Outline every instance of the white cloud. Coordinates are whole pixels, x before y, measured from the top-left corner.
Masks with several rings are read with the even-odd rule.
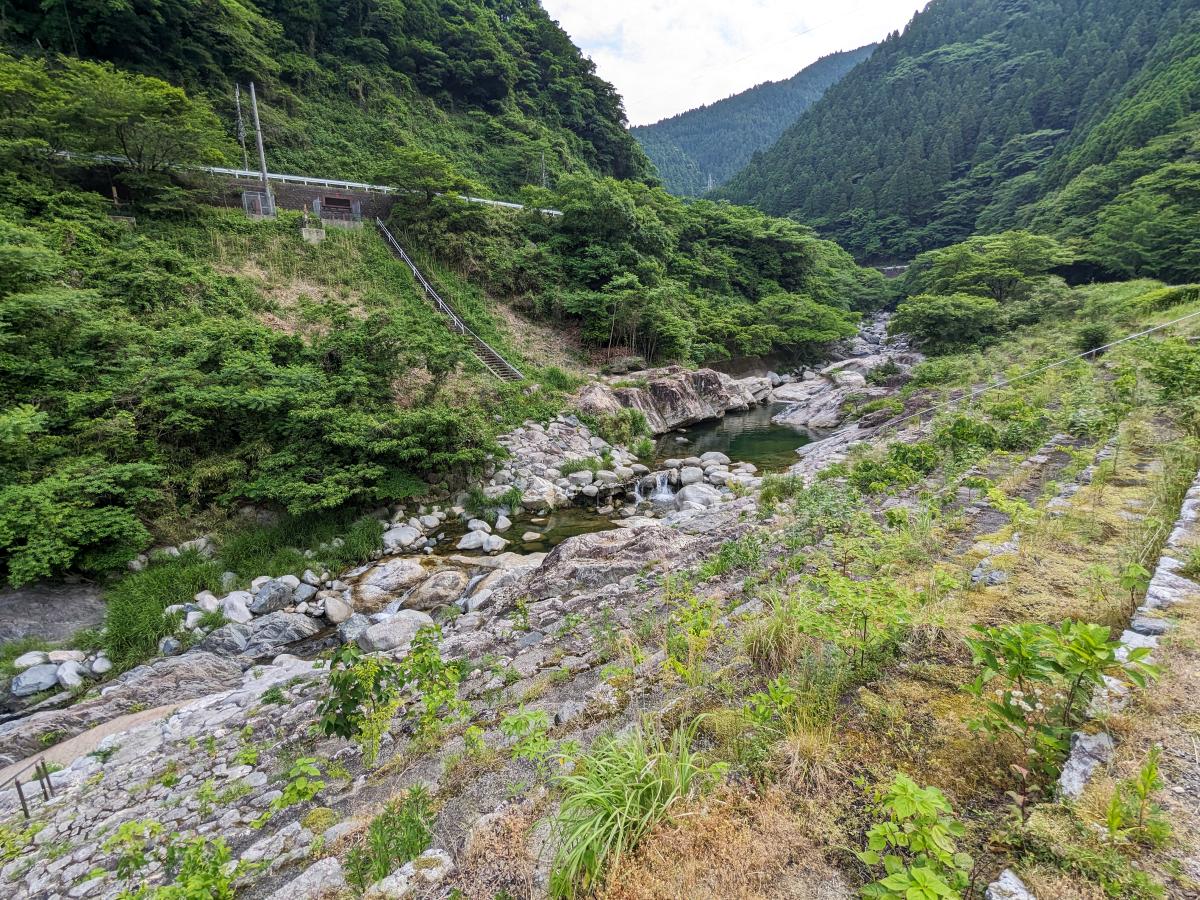
[[[763,81],[787,78],[828,52],[852,49],[881,39],[891,31],[902,29],[926,0],[726,0],[542,0],[545,7],[597,66],[598,73],[617,87],[623,97],[631,124],[645,124],[738,92]]]

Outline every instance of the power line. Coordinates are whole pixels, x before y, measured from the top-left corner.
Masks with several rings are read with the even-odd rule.
[[[1090,350],[1059,359],[1016,376],[996,382],[970,392],[961,397],[932,405],[911,414],[883,423],[875,428],[876,432],[891,428],[911,419],[922,416],[940,409],[970,401],[986,392],[1008,386],[1014,383],[1076,360],[1095,355],[1101,352],[1152,333],[1200,316],[1200,310],[1162,324],[1152,327]],[[835,434],[846,433],[844,430]]]

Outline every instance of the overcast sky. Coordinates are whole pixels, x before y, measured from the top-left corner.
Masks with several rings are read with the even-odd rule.
[[[905,25],[926,0],[543,0],[543,5],[587,55],[596,62],[599,75],[614,84],[623,97],[631,125],[646,124],[741,91],[763,81],[785,79],[827,53],[851,49],[876,41]]]

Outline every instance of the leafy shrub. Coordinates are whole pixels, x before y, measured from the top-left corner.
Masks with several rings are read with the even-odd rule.
[[[855,854],[868,866],[884,868],[885,877],[861,889],[864,897],[903,900],[934,900],[959,896],[966,890],[974,863],[970,855],[957,851],[957,840],[965,835],[964,826],[953,818],[953,810],[941,791],[934,787],[923,788],[903,773],[898,773],[891,784],[876,795],[876,815],[879,820],[867,833],[867,848]]]
[[[161,469],[148,463],[109,464],[98,455],[63,461],[52,472],[31,473],[0,488],[0,560],[6,565],[9,584],[18,585],[74,567],[93,572],[110,572],[125,564],[149,543],[150,535],[139,517],[158,496],[154,487],[161,478]]]
[[[796,476],[788,475],[767,474],[763,477],[759,497],[761,505],[769,505],[784,500],[792,499],[804,491],[805,487],[803,479]]]
[[[1110,639],[1109,627],[1067,620],[1057,627],[1036,623],[1019,623],[990,627],[976,626],[979,637],[966,640],[980,673],[967,690],[983,702],[984,714],[971,725],[993,736],[1007,735],[1016,738],[1037,769],[1050,776],[1056,772],[1059,761],[1066,752],[1071,731],[1080,722],[1094,689],[1103,688],[1105,676],[1123,679],[1140,686],[1157,675],[1157,668],[1146,661],[1149,648],[1131,649],[1123,661],[1117,655],[1121,642]]]
[[[422,627],[413,639],[408,653],[399,664],[383,657],[363,654],[354,644],[342,645],[332,657],[328,691],[317,709],[321,717],[318,726],[321,733],[356,740],[362,747],[366,764],[371,766],[377,757],[382,735],[387,732],[407,690],[416,696],[406,715],[414,720],[418,735],[429,735],[462,716],[465,706],[457,697],[457,687],[461,677],[460,668],[444,663],[438,649],[441,631],[437,625]]]
[[[1189,303],[1200,302],[1200,286],[1194,285],[1181,285],[1164,287],[1147,292],[1140,297],[1138,303],[1141,307],[1149,311],[1159,312],[1181,305]]]
[[[1102,320],[1085,324],[1079,328],[1075,340],[1075,348],[1082,353],[1089,353],[1111,342],[1114,335],[1112,325]]]
[[[698,576],[703,579],[722,576],[732,571],[753,569],[759,565],[765,551],[765,542],[761,536],[753,532],[735,540],[725,542],[717,553],[706,560],[697,571]]]
[[[945,449],[956,456],[975,449],[989,450],[999,447],[1000,437],[996,427],[989,423],[963,413],[957,413],[946,418],[935,426],[933,441],[935,445]]]
[[[939,460],[937,450],[926,444],[909,444],[896,442],[889,445],[885,459],[879,460],[868,458],[857,461],[846,474],[851,485],[865,493],[879,493],[892,488],[904,488],[917,483],[937,466]]]
[[[1162,789],[1164,784],[1159,771],[1160,746],[1154,745],[1150,749],[1145,761],[1134,778],[1120,782],[1113,794],[1106,814],[1106,827],[1108,839],[1114,843],[1135,842],[1154,847],[1161,846],[1167,841],[1171,832],[1170,822],[1154,799],[1154,794]]]
[[[634,847],[653,826],[670,815],[672,808],[713,785],[725,772],[720,764],[706,765],[690,748],[691,733],[682,729],[674,732],[667,743],[659,735],[640,730],[624,737],[600,742],[589,754],[577,760],[575,770],[557,778],[564,797],[553,826],[559,844],[550,877],[550,894],[557,898],[575,898],[597,889],[605,869]]]
[[[871,369],[866,375],[866,379],[869,384],[876,385],[883,385],[893,378],[901,373],[901,369],[894,359],[888,358],[885,362]]]
[[[351,849],[347,857],[346,869],[348,881],[361,891],[419,855],[427,849],[432,838],[433,813],[428,793],[419,785],[409,789],[403,799],[390,801],[381,813],[370,822],[363,845]]]

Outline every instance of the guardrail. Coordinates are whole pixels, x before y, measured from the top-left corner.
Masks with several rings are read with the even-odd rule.
[[[25,819],[31,819],[28,800],[22,789],[21,776],[32,768],[35,772],[44,800],[48,801],[55,796],[49,769],[44,757],[40,757],[25,766],[0,785],[0,791],[11,783],[15,787]]]
[[[353,181],[268,172],[266,176],[267,180],[282,183],[384,194],[403,193],[413,194],[422,192],[409,189],[400,189],[392,186]],[[256,170],[211,166],[189,165],[171,167],[187,171],[197,171],[243,179],[262,180],[262,173]],[[109,154],[87,154],[68,151],[55,151],[52,155],[67,159],[80,159],[124,165],[129,165],[131,161],[126,157]],[[518,210],[527,208],[524,204],[478,197],[472,195],[456,194],[457,198],[466,202]],[[535,211],[552,216],[563,216],[561,211],[549,208],[529,207]],[[434,192],[441,196],[442,192]]]

